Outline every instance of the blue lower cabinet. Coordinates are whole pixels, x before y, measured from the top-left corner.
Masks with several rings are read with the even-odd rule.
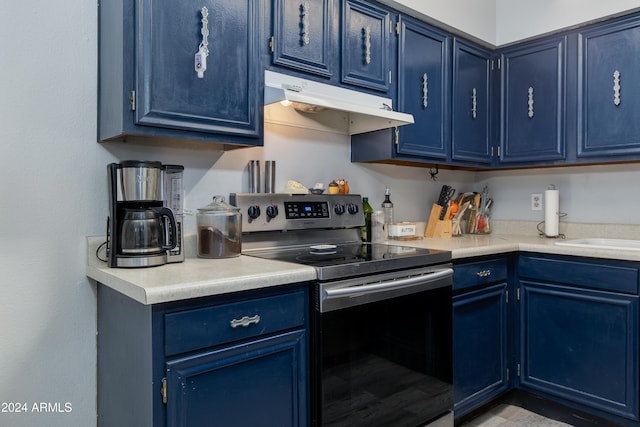
[[[539,391],[593,408],[638,421],[638,296],[525,281],[521,281],[521,370],[520,383],[522,387]]]
[[[183,358],[168,361],[166,365],[167,399],[167,425],[174,427],[201,426],[219,426],[284,427],[303,426],[307,425],[306,406],[306,350],[304,329],[219,349],[207,351]]]
[[[454,407],[456,416],[462,415],[494,398],[508,389],[508,345],[506,283],[504,282],[492,286],[455,296],[453,300],[454,366]]]
[[[280,290],[264,290],[153,305],[143,305],[105,286],[98,285],[98,426],[103,427],[206,427],[210,426],[303,427],[309,425],[309,315],[308,290],[304,284]]]
[[[498,397],[510,388],[509,377],[509,368],[512,355],[512,329],[510,319],[514,313],[509,307],[509,284],[510,258],[506,256],[494,258],[479,257],[454,264],[453,331],[454,407],[456,419]]]
[[[639,377],[640,373],[639,336],[639,299],[638,295],[639,275],[638,264],[633,262],[528,254],[520,256],[518,265],[519,281],[519,373],[519,386],[523,389],[617,422],[635,426],[639,425]]]

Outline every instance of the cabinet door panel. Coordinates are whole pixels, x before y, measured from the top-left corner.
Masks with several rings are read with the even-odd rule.
[[[507,324],[506,283],[501,283],[490,287],[456,296],[453,301],[454,366],[454,392],[455,408],[458,415],[478,406],[506,389],[508,385],[507,374]]]
[[[332,45],[332,35],[334,31],[334,0],[312,1],[288,0],[274,0],[274,35],[273,58],[274,64],[291,68],[329,78],[333,75],[333,64],[330,58],[336,48]]]
[[[189,0],[177,2],[158,2],[154,0],[144,0],[138,35],[137,102],[135,114],[137,124],[218,133],[224,133],[248,136],[257,136],[259,132],[258,76],[257,45],[259,31],[256,2],[249,0]],[[203,38],[201,9],[205,5],[208,9],[208,68],[200,79],[194,70],[194,57]]]
[[[490,52],[456,39],[453,48],[453,67],[452,128],[452,160],[457,161],[466,161],[487,164],[491,163],[490,140]]]
[[[400,127],[397,151],[403,154],[442,159],[447,159],[450,144],[449,121],[450,56],[450,39],[445,34],[434,31],[422,24],[403,16],[400,20],[400,31],[398,75],[398,110],[413,114],[416,123]]]
[[[389,34],[390,30],[390,12],[367,3],[354,0],[345,0],[343,10],[342,51],[342,82],[377,90],[387,92],[390,86],[388,75],[390,68]]]
[[[530,162],[563,159],[565,155],[565,117],[566,99],[565,88],[566,58],[566,37],[561,37],[507,51],[502,54],[501,151],[500,161],[504,163],[515,162]]]
[[[282,426],[307,426],[307,389],[305,362],[305,331],[294,331],[287,333],[246,343],[167,362],[166,369],[168,387],[167,408],[167,423],[168,427],[247,426],[263,427]]]
[[[579,70],[578,108],[579,110],[578,157],[635,154],[640,153],[640,75],[640,20],[636,18],[600,27],[579,33],[579,49],[582,61]]]
[[[522,368],[520,381],[523,386],[544,392],[629,418],[638,419],[638,337],[634,334],[638,327],[638,297],[634,296],[521,281],[521,340]]]

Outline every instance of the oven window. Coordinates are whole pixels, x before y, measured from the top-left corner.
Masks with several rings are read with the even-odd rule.
[[[315,313],[317,328],[315,338],[319,356],[316,362],[316,419],[321,426],[383,426],[387,427],[424,425],[453,409],[452,362],[451,287],[446,287],[410,295],[325,313]]]

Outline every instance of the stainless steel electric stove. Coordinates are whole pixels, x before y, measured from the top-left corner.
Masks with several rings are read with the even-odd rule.
[[[364,224],[361,195],[304,195],[251,193],[247,194],[231,194],[230,202],[241,209],[243,217],[243,255],[314,266],[319,280],[312,286],[310,346],[312,426],[384,427],[417,426],[453,426],[452,343],[451,305],[452,273],[450,252],[398,245],[360,242],[359,228]]]

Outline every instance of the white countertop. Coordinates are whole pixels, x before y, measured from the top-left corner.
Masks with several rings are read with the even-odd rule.
[[[103,239],[90,236],[88,240],[87,276],[126,295],[143,304],[153,304],[262,288],[315,280],[317,276],[314,267],[244,256],[222,259],[187,258],[184,262],[148,268],[108,268],[106,263],[95,258],[95,250]],[[479,256],[524,251],[553,254],[636,261],[640,261],[640,251],[584,248],[561,246],[555,245],[556,239],[552,239],[513,234],[491,234],[489,235],[469,235],[447,239],[438,239],[428,238],[411,241],[392,241],[388,243],[410,246],[451,251],[453,260]]]

